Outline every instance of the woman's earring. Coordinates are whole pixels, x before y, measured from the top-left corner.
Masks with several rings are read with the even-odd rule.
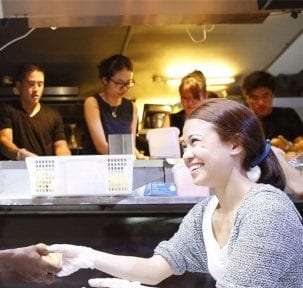
[[[250,180],[256,183],[259,179],[261,175],[261,170],[259,166],[255,166],[251,168],[247,171],[246,172],[247,176],[249,179]]]

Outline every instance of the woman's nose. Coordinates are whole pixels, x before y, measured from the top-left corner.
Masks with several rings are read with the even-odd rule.
[[[193,154],[191,148],[187,147],[183,149],[183,158],[185,162],[188,161],[193,158]]]

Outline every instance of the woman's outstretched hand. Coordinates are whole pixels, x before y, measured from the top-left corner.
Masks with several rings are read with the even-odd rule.
[[[95,256],[94,250],[88,247],[82,246],[73,245],[65,244],[54,244],[48,247],[49,251],[62,253],[62,270],[56,274],[60,277],[67,276],[81,269],[94,269]]]

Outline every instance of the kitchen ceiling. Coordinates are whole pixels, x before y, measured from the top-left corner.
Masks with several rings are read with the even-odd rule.
[[[154,75],[166,76],[167,68],[174,64],[183,63],[176,69],[181,75],[187,73],[188,68],[185,63],[191,63],[191,68],[209,67],[213,65],[223,64],[230,68],[238,84],[244,76],[254,70],[269,68],[286,54],[293,44],[299,45],[303,42],[297,41],[303,30],[303,17],[299,12],[296,19],[291,17],[289,11],[259,11],[256,0],[133,0],[88,0],[84,1],[70,0],[2,0],[3,18],[0,27],[0,48],[28,32],[31,27],[36,27],[28,36],[8,46],[0,52],[0,75],[13,74],[18,64],[28,61],[34,61],[46,66],[48,85],[77,85],[82,96],[88,95],[99,89],[96,65],[101,59],[115,53],[124,53],[134,61],[136,86],[129,91],[129,98],[136,98],[139,102],[160,103],[176,103],[179,99],[176,87],[170,87],[161,82],[153,82]],[[275,67],[274,71],[277,75],[287,69],[287,73],[296,73],[303,69],[303,56],[299,55],[294,70],[287,66],[287,61],[283,61],[282,67]],[[217,67],[217,72],[222,72],[224,68]],[[50,26],[56,26],[57,30],[50,30]],[[295,51],[302,51],[301,47]]]

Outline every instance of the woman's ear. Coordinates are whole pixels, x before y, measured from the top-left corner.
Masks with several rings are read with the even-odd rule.
[[[102,84],[105,86],[107,86],[109,84],[109,80],[105,77],[103,77],[100,79]]]
[[[239,143],[241,142],[236,141],[236,142],[231,143],[231,155],[238,155],[242,153],[243,149],[243,146]]]

